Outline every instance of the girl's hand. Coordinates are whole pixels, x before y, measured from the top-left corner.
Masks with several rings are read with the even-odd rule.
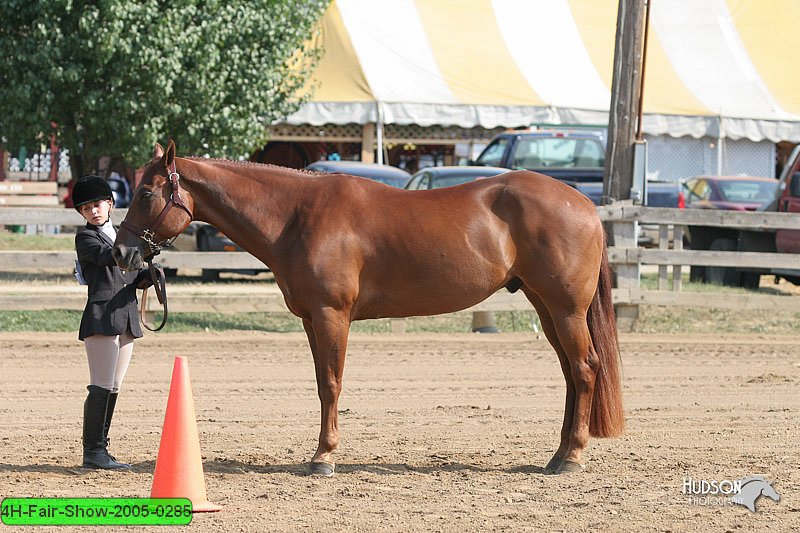
[[[137,288],[142,289],[146,289],[153,285],[149,269],[141,269],[137,277]],[[152,268],[159,269],[160,265],[154,263]]]

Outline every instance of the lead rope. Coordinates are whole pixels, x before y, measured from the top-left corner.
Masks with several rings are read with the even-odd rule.
[[[152,285],[159,303],[163,306],[163,315],[161,323],[158,327],[154,328],[147,322],[146,317],[147,296],[149,288],[144,288],[140,304],[140,319],[142,324],[147,330],[155,332],[163,329],[167,321],[168,315],[168,309],[164,270],[160,265],[151,263],[152,261],[147,262]]]

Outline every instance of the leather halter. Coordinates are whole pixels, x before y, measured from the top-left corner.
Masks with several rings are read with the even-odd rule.
[[[174,205],[182,209],[190,216],[190,221],[193,220],[193,214],[184,201],[180,193],[180,178],[173,160],[170,170],[169,179],[172,189],[169,200],[164,207],[152,225],[148,228],[140,231],[138,227],[125,220],[120,226],[120,230],[124,229],[137,236],[147,244],[150,252],[144,259],[148,265],[150,280],[159,302],[163,307],[163,314],[161,324],[154,328],[146,319],[146,313],[148,289],[144,288],[140,304],[140,319],[145,328],[151,331],[159,331],[165,326],[168,316],[168,309],[164,270],[161,266],[153,263],[153,258],[161,252],[161,246],[169,241],[169,238],[157,243],[154,240],[156,232]]]
[[[126,230],[135,235],[145,242],[148,246],[150,252],[145,259],[147,261],[151,260],[154,256],[159,254],[163,245],[167,243],[170,239],[165,239],[159,242],[154,241],[156,232],[173,206],[176,206],[184,210],[189,216],[191,221],[194,219],[191,211],[184,201],[180,193],[180,177],[177,172],[175,163],[173,160],[170,170],[169,179],[172,189],[169,200],[153,223],[149,228],[141,230],[137,227],[126,220],[121,223],[120,228]]]

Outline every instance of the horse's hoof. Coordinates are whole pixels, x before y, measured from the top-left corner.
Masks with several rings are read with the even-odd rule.
[[[554,455],[547,464],[544,469],[546,473],[556,473],[558,469],[562,462],[562,458],[556,455]]]
[[[323,462],[311,462],[309,466],[309,475],[314,476],[330,477],[334,475],[335,471],[335,464],[331,463]]]
[[[577,462],[564,459],[561,463],[557,470],[556,469],[556,474],[578,473],[584,471],[584,466]]]

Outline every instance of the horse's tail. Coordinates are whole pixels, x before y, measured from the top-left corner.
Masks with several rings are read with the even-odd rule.
[[[599,361],[599,367],[596,375],[589,429],[590,435],[594,437],[618,437],[624,430],[624,420],[621,378],[621,358],[619,348],[615,316],[611,296],[611,275],[604,237],[601,265],[597,289],[588,311],[587,320],[592,342]]]

